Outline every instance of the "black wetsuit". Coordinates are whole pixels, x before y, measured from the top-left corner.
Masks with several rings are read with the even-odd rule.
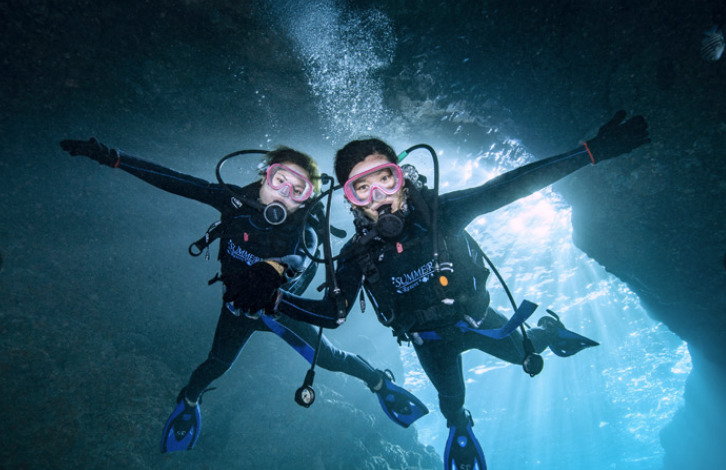
[[[119,168],[163,190],[210,205],[221,213],[219,257],[223,281],[242,272],[255,262],[267,259],[296,259],[299,263],[287,263],[295,270],[289,276],[289,280],[283,289],[302,294],[312,278],[301,275],[311,262],[304,252],[300,227],[304,210],[295,211],[282,225],[270,226],[259,212],[239,202],[224,187],[127,155],[120,155]],[[310,324],[282,316],[276,319],[265,317],[256,319],[237,314],[231,306],[225,303],[222,307],[209,356],[192,374],[186,389],[186,397],[194,402],[211,382],[225,373],[232,365],[249,338],[256,331],[273,331],[285,340],[310,362],[317,342],[318,330]],[[336,348],[324,336],[316,363],[324,369],[343,372],[359,378],[371,387],[377,384],[380,377],[373,368],[359,357]],[[234,191],[256,201],[261,184],[257,182],[243,188],[233,187]],[[312,253],[318,241],[313,229],[308,228],[306,240]]]
[[[478,349],[510,362],[521,364],[524,357],[523,339],[518,330],[504,339],[496,340],[461,326],[467,315],[481,329],[500,328],[507,319],[489,307],[489,297],[485,285],[488,274],[478,246],[464,229],[478,215],[493,211],[545,187],[591,162],[587,152],[583,148],[531,163],[496,177],[481,186],[438,196],[439,251],[445,258],[439,262],[453,262],[453,273],[446,273],[448,285],[443,288],[434,272],[431,223],[431,198],[410,188],[403,233],[393,239],[368,236],[367,229],[359,224],[357,234],[344,246],[338,261],[336,277],[350,309],[363,285],[382,323],[392,327],[396,335],[411,339],[423,368],[438,391],[441,411],[450,423],[462,418],[465,393],[461,353],[470,349]],[[294,318],[332,328],[340,324],[330,299],[316,301],[285,293],[278,307],[279,312]],[[539,353],[547,347],[547,332],[540,328],[532,328],[527,333]]]

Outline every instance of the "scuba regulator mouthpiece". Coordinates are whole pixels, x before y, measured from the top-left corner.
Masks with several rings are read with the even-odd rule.
[[[258,201],[238,195],[233,196],[238,200],[237,207],[241,207],[243,203],[261,213],[266,222],[271,225],[281,225],[287,218],[288,213],[286,208],[282,203],[275,201],[266,205]]]
[[[262,212],[265,221],[272,225],[277,225],[281,224],[286,220],[287,216],[287,210],[283,204],[279,202],[273,202],[263,207]]]
[[[379,235],[386,238],[391,238],[397,236],[403,231],[404,225],[404,218],[400,211],[392,212],[392,207],[390,204],[384,205],[378,208],[378,220],[376,223],[376,229]]]

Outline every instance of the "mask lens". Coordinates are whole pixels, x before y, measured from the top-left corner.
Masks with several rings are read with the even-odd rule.
[[[299,202],[304,202],[313,194],[313,186],[309,179],[296,171],[282,164],[273,164],[268,168],[266,176],[268,185],[273,189],[278,191],[284,197],[288,197],[294,201]]]
[[[344,192],[349,201],[353,204],[359,206],[366,206],[373,202],[382,200],[387,196],[391,196],[400,190],[403,185],[403,174],[401,169],[396,163],[387,163],[365,171],[348,180],[344,185]]]

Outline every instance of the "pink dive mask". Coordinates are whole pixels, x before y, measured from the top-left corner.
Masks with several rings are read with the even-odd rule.
[[[313,194],[313,185],[307,177],[284,165],[276,163],[267,168],[266,179],[268,185],[279,193],[284,197],[288,197],[294,201],[301,203],[307,200]]]
[[[402,188],[404,180],[403,172],[397,164],[389,162],[375,167],[356,175],[345,182],[344,187],[344,192],[348,200],[354,205],[364,207],[384,199],[387,196],[393,195]]]

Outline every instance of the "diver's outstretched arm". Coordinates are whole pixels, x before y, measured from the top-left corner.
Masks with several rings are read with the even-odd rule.
[[[89,141],[75,140],[64,140],[60,142],[61,147],[73,156],[85,156],[103,165],[121,169],[158,188],[171,193],[196,200],[215,207],[221,207],[228,198],[228,194],[221,185],[215,184],[126,154],[114,149],[110,149],[92,137]]]
[[[642,116],[636,116],[624,122],[625,111],[618,111],[610,121],[601,127],[596,137],[586,142],[580,147],[568,152],[531,163],[502,174],[477,187],[454,192],[441,196],[440,214],[444,219],[444,223],[451,227],[456,226],[463,228],[479,215],[496,210],[546,187],[581,168],[628,153],[649,141],[647,122]]]

